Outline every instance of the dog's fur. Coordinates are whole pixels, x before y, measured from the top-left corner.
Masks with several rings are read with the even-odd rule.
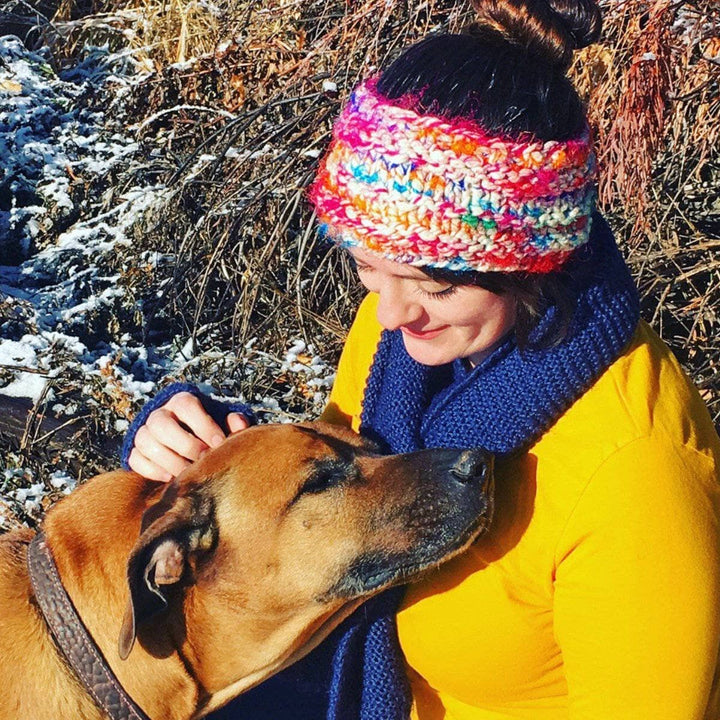
[[[194,464],[168,486],[147,481],[132,473],[113,472],[91,480],[50,510],[43,527],[64,585],[84,623],[127,692],[152,719],[177,720],[203,716],[306,654],[369,596],[394,583],[406,580],[464,549],[487,525],[492,476],[489,460],[476,451],[429,450],[407,455],[382,457],[353,432],[317,423],[252,428],[235,435]],[[26,568],[26,553],[32,532],[23,529],[0,538],[0,719],[65,720],[99,720],[104,717],[63,662],[37,609]]]

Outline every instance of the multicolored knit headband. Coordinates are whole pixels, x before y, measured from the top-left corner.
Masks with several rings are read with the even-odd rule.
[[[472,122],[447,120],[393,104],[377,93],[375,79],[358,86],[335,124],[332,143],[309,193],[328,235],[340,245],[365,249],[397,262],[462,271],[524,271],[542,273],[558,269],[574,249],[587,242],[595,199],[595,160],[588,132],[570,141],[524,142],[489,135]]]

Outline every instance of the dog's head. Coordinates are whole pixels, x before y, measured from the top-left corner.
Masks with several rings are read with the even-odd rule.
[[[306,654],[366,598],[391,585],[407,581],[466,548],[489,524],[492,504],[492,458],[478,450],[426,450],[405,455],[381,456],[373,445],[352,432],[322,423],[254,427],[230,437],[222,446],[204,456],[167,487],[160,501],[145,513],[142,532],[127,564],[131,598],[120,638],[120,655],[127,658],[137,635],[146,646],[160,623],[166,633],[169,626],[210,694],[231,686],[235,695]],[[219,628],[233,628],[231,637],[217,637]]]

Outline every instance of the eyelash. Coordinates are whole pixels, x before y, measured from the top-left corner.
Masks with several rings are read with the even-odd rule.
[[[434,292],[429,292],[418,288],[419,292],[426,297],[433,299],[442,299],[447,298],[453,295],[457,290],[457,285],[450,285],[450,286],[440,291]]]
[[[432,292],[424,290],[421,288],[417,288],[418,292],[425,297],[433,299],[441,299],[451,297],[457,290],[457,285],[450,285],[450,286],[440,291]],[[368,266],[359,265],[356,261],[355,264],[356,273],[360,274],[364,272],[369,272],[373,269]]]

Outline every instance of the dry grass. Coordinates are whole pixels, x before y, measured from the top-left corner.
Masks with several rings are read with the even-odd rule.
[[[169,67],[143,85],[137,98],[136,116],[147,118],[141,132],[154,139],[162,131],[184,162],[172,172],[175,194],[146,236],[175,253],[173,311],[199,340],[222,327],[221,335],[235,348],[256,334],[268,343],[284,341],[284,330],[297,327],[309,338],[324,337],[326,346],[337,348],[357,299],[345,265],[319,242],[303,196],[339,105],[334,93],[323,93],[323,80],[333,80],[342,99],[358,78],[383,65],[403,47],[430,31],[459,29],[470,16],[464,3],[436,0],[412,4],[375,0],[353,6],[331,0],[276,0],[261,6],[248,5],[242,31],[230,44],[197,60],[190,69]],[[580,54],[572,73],[587,100],[602,167],[601,202],[619,235],[644,295],[644,314],[660,330],[700,386],[716,420],[720,415],[720,346],[719,342],[720,272],[718,257],[720,174],[720,99],[718,93],[718,60],[712,54],[720,37],[719,11],[715,3],[626,0],[606,4],[604,41]],[[163,109],[197,104],[234,113],[233,118],[190,109],[156,115]],[[217,158],[198,171],[195,162],[202,152]]]
[[[720,185],[720,7],[711,0],[692,3],[628,0],[608,4],[605,15],[606,41],[582,53],[575,68],[578,85],[588,96],[590,118],[596,133],[602,174],[600,202],[626,245],[626,253],[643,295],[643,313],[671,346],[698,385],[716,421],[720,425]]]
[[[271,345],[285,342],[290,325],[309,340],[323,336],[325,345],[337,348],[358,297],[351,276],[341,256],[331,252],[318,238],[304,195],[340,104],[337,92],[328,91],[323,82],[332,79],[342,97],[370,67],[382,64],[399,48],[456,16],[453,2],[420,4],[410,15],[399,15],[394,5],[381,0],[364,3],[359,11],[345,15],[345,2],[269,2],[248,15],[243,35],[194,63],[191,69],[170,66],[138,89],[132,115],[142,120],[138,127],[142,138],[172,137],[172,151],[184,160],[169,176],[174,195],[150,225],[139,232],[138,241],[149,238],[174,256],[174,273],[168,300],[172,315],[184,324],[183,330],[202,344],[204,336],[221,334],[236,348],[257,335]]]
[[[429,32],[458,29],[470,18],[469,3],[452,0],[368,0],[362,3],[345,0],[243,0],[220,6],[177,0],[105,0],[86,14],[66,4],[44,25],[45,41],[55,45],[60,61],[92,40],[127,48],[138,61],[156,70],[137,85],[130,101],[128,123],[143,146],[146,161],[117,178],[117,187],[130,186],[138,172],[169,185],[171,192],[135,232],[134,257],[147,250],[162,253],[167,261],[154,266],[136,262],[120,281],[144,309],[140,330],[149,341],[177,336],[193,339],[197,352],[233,350],[239,359],[221,370],[245,396],[284,392],[266,366],[249,364],[245,345],[255,337],[259,348],[279,355],[291,337],[302,336],[321,348],[325,359],[335,360],[360,293],[342,255],[329,249],[317,236],[305,193],[341,102],[357,80],[396,56],[400,49]],[[716,422],[720,423],[720,86],[720,10],[714,0],[607,0],[603,42],[578,54],[572,73],[587,102],[602,167],[601,202],[623,246],[643,295],[643,314],[665,338],[699,386]],[[196,380],[214,369],[200,362],[182,376]],[[122,394],[117,399],[116,415],[127,413]]]

